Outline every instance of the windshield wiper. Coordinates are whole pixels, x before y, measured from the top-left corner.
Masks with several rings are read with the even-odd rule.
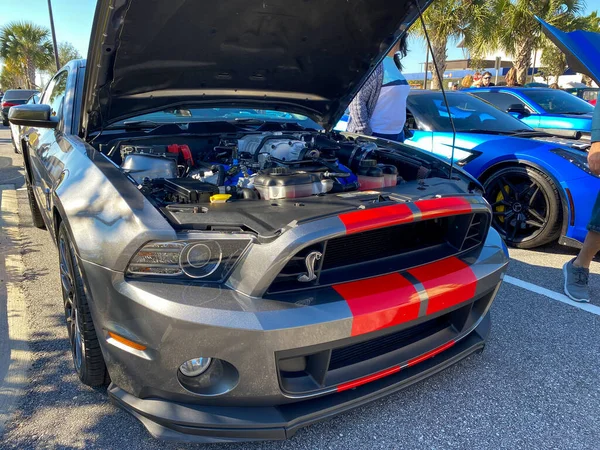
[[[547,133],[542,131],[531,130],[527,129],[523,129],[519,130],[514,130],[514,134],[513,132],[512,135],[520,137],[542,137],[551,136]]]
[[[465,133],[484,134],[505,135],[509,135],[513,134],[513,131],[501,131],[486,129],[469,129],[467,130],[457,130],[458,133]]]
[[[141,120],[139,121],[133,121],[125,122],[118,124],[109,125],[106,129],[114,129],[118,128],[135,129],[156,128],[165,124],[147,120]]]
[[[586,112],[577,111],[573,112],[561,112],[556,114],[564,114],[579,115],[583,115],[588,114],[591,112]]]
[[[235,118],[232,122],[253,125],[261,125],[265,123],[266,123],[266,121],[261,119],[253,118]]]

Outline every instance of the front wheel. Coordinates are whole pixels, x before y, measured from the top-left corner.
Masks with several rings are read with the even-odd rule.
[[[76,258],[74,248],[69,238],[65,224],[61,223],[59,229],[58,243],[61,281],[65,316],[71,350],[74,366],[78,376],[83,383],[90,386],[99,386],[104,384],[107,377],[106,367],[95,330],[85,292],[81,271]]]
[[[483,183],[486,190],[486,198],[492,207],[493,215],[493,225],[505,240],[508,245],[519,248],[532,248],[540,246],[557,239],[560,234],[561,226],[561,205],[558,190],[553,181],[545,174],[537,170],[527,167],[514,166],[502,169],[492,175]]]

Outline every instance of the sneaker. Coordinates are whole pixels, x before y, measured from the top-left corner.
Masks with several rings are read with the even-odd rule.
[[[564,280],[564,291],[567,296],[573,300],[579,302],[590,302],[590,295],[588,286],[589,280],[589,270],[582,267],[575,267],[573,264],[574,259],[564,264],[563,268]]]

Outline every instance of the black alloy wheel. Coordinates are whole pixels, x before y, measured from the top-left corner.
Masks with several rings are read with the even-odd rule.
[[[559,193],[555,184],[548,176],[537,170],[527,167],[515,166],[502,169],[492,175],[483,183],[486,191],[486,198],[492,207],[493,217],[492,224],[505,240],[508,245],[519,248],[534,248],[555,240],[559,237],[562,223],[561,219],[562,213]]]
[[[73,246],[68,236],[66,226],[62,222],[59,228],[58,244],[60,274],[65,318],[74,366],[78,376],[83,383],[90,386],[99,386],[105,384],[107,377],[106,368],[92,320],[80,270],[75,254]]]

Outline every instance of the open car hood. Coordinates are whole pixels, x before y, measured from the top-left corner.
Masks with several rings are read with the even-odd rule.
[[[85,88],[83,127],[87,133],[101,129],[113,122],[144,113],[177,105],[238,106],[294,112],[308,116],[327,129],[332,128],[365,80],[391,47],[418,17],[417,3],[423,10],[432,0],[229,0],[225,1],[191,0],[98,0],[88,56]]]
[[[569,67],[574,71],[585,74],[591,77],[596,83],[600,85],[600,34],[598,33],[580,30],[569,32],[564,32],[548,24],[541,19],[537,18],[541,25],[546,36],[565,53]]]

